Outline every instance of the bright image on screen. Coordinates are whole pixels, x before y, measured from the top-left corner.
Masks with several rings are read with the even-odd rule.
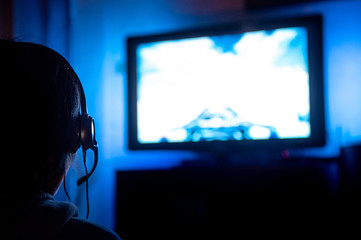
[[[139,45],[137,51],[137,106],[138,142],[143,143],[214,141],[272,139],[308,138],[311,134],[310,121],[309,84],[307,46],[307,32],[305,28],[299,27],[285,28],[270,31],[259,31],[237,34],[164,41]]]

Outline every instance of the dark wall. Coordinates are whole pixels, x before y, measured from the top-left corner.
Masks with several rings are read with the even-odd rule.
[[[1,1],[0,2],[0,38],[11,38],[13,35],[13,1],[11,0],[3,0]]]
[[[275,7],[285,6],[289,6],[291,5],[308,3],[323,2],[330,2],[334,0],[271,0],[273,1],[265,0],[245,0],[245,5],[248,10],[267,9]]]

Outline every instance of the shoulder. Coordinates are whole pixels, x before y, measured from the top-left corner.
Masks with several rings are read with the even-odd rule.
[[[60,232],[58,236],[58,240],[67,239],[84,239],[91,240],[95,239],[114,240],[120,240],[120,238],[115,232],[108,228],[99,224],[86,220],[78,218],[73,217],[66,223]]]

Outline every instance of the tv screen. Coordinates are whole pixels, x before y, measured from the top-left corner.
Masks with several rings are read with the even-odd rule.
[[[139,37],[128,38],[129,118],[129,145],[131,149],[166,149],[179,148],[186,149],[211,148],[218,145],[222,149],[256,146],[263,147],[293,147],[311,145],[320,145],[324,144],[322,62],[320,17],[311,17],[273,20],[244,21],[238,24],[202,29]]]

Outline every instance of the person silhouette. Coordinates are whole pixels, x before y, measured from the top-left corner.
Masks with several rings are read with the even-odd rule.
[[[39,44],[1,40],[0,44],[1,104],[2,115],[1,119],[3,143],[1,149],[8,154],[2,158],[2,171],[0,183],[1,214],[3,222],[1,226],[0,239],[108,239],[115,240],[120,238],[116,233],[102,225],[78,217],[78,209],[73,203],[56,201],[54,197],[60,186],[78,149],[82,147],[84,152],[89,148],[97,152],[93,119],[87,115],[85,97],[80,81],[67,60],[55,51]],[[79,181],[84,183],[95,169],[95,163],[93,169]]]

